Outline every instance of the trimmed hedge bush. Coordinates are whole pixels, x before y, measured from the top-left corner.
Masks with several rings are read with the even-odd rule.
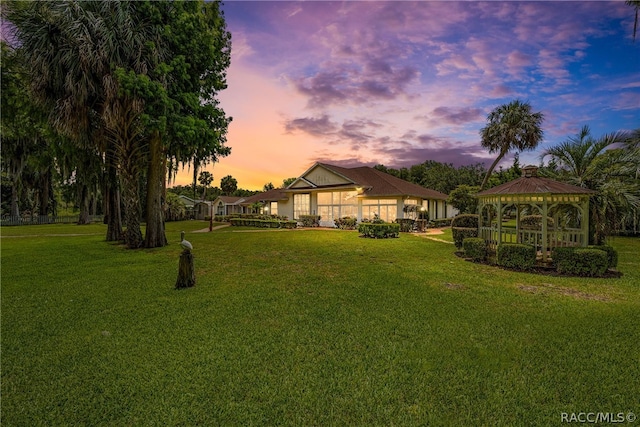
[[[394,221],[400,225],[400,231],[403,232],[411,232],[413,229],[413,227],[415,220],[408,218],[398,218]]]
[[[321,217],[317,215],[301,215],[298,219],[299,222],[301,222],[303,227],[319,227],[319,222]]]
[[[536,250],[534,246],[525,244],[515,244],[503,243],[498,246],[497,253],[497,264],[504,267],[522,270],[530,270],[536,265]]]
[[[463,246],[463,241],[468,238],[478,238],[478,230],[475,228],[470,228],[452,227],[452,233],[455,245],[457,249],[461,249]]]
[[[357,218],[349,217],[342,217],[344,218],[334,219],[334,222],[337,228],[347,230],[356,230]]]
[[[595,277],[604,275],[608,268],[609,261],[607,252],[599,249],[579,248],[574,249],[576,250],[563,252],[554,262],[559,273],[583,276],[588,276]]]
[[[608,261],[608,268],[613,268],[617,267],[618,263],[618,254],[616,250],[612,247],[608,245],[591,245],[586,247],[589,249],[596,249],[601,250],[607,253]]]
[[[452,220],[454,219],[450,218],[444,218],[440,219],[434,219],[429,221],[429,226],[436,228],[448,227],[451,226]]]
[[[367,222],[363,222],[358,225],[358,230],[361,235],[365,237],[372,238],[392,238],[399,237],[400,229],[400,225],[396,223],[385,223],[379,224]]]
[[[542,223],[543,219],[542,215],[528,215],[520,218],[520,228],[528,230],[542,230]],[[547,227],[550,228],[554,227],[554,221],[552,217],[547,217]]]
[[[569,263],[573,263],[574,251],[582,249],[595,249],[603,251],[607,254],[607,269],[616,267],[618,263],[618,256],[617,252],[613,247],[606,245],[592,245],[585,248],[579,247],[557,247],[552,249],[552,256],[553,264],[558,270],[558,264],[562,262],[565,267]],[[570,262],[565,260],[570,259]]]
[[[460,214],[453,218],[451,225],[452,227],[471,228],[476,228],[477,230],[478,225],[478,221],[479,215],[475,214]]]
[[[453,239],[457,249],[461,249],[463,245],[463,240],[467,238],[474,238],[478,237],[478,220],[479,216],[476,214],[461,214],[454,217],[451,223]]]
[[[232,218],[227,222],[230,222],[232,226],[243,226],[263,228],[278,228],[295,229],[297,225],[297,221],[279,220],[267,220],[247,218]]]
[[[485,261],[487,254],[487,246],[485,240],[481,238],[465,238],[463,241],[463,248],[465,255],[475,261]]]

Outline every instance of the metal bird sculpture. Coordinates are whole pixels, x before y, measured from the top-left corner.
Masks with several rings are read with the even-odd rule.
[[[181,247],[186,251],[184,252],[189,252],[194,249],[193,248],[192,244],[188,241],[184,239],[185,233],[183,230],[181,233],[181,241],[180,243]]]

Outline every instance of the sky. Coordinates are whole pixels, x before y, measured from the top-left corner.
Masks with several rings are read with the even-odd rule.
[[[462,166],[481,162],[488,166],[496,156],[481,147],[479,133],[492,109],[517,99],[530,103],[534,111],[543,113],[544,140],[536,151],[520,154],[520,164],[539,164],[542,151],[578,133],[582,126],[589,125],[594,136],[640,127],[640,36],[633,42],[634,11],[622,1],[606,2],[584,1],[503,2],[307,1],[235,1],[226,1],[222,7],[232,39],[231,64],[227,72],[228,88],[219,93],[220,105],[232,119],[226,139],[232,153],[206,169],[213,173],[216,187],[223,176],[232,175],[240,188],[259,190],[269,181],[278,187],[286,177],[298,177],[317,161],[348,167],[381,164],[398,169],[431,160]],[[192,175],[186,170],[178,177],[177,184],[190,183]],[[510,155],[502,164],[507,168],[514,159]]]

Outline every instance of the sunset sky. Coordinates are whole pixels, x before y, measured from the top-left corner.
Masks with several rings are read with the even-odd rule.
[[[419,2],[228,1],[223,4],[228,29],[232,34],[232,59],[228,74],[228,88],[220,94],[221,107],[233,118],[227,138],[232,154],[209,168],[218,187],[221,177],[232,174],[242,189],[261,189],[266,182],[279,186],[285,178],[300,175],[317,160],[345,166],[384,164],[389,167],[408,166],[430,160],[464,165],[482,162],[489,164],[494,157],[480,146],[479,130],[486,124],[486,116],[494,107],[518,99],[530,102],[534,110],[543,112],[545,138],[538,151],[521,155],[521,162],[538,164],[541,151],[577,133],[583,125],[589,125],[594,135],[640,127],[640,34],[635,44],[632,39],[634,11],[622,1],[474,2]],[[177,183],[188,183],[191,175],[185,171]]]

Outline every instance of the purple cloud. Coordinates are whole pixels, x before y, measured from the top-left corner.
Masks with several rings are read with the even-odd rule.
[[[286,133],[292,133],[296,131],[300,131],[315,136],[323,136],[330,135],[336,132],[338,128],[338,126],[330,120],[328,115],[324,115],[318,118],[309,117],[292,119],[285,122],[285,129]]]

